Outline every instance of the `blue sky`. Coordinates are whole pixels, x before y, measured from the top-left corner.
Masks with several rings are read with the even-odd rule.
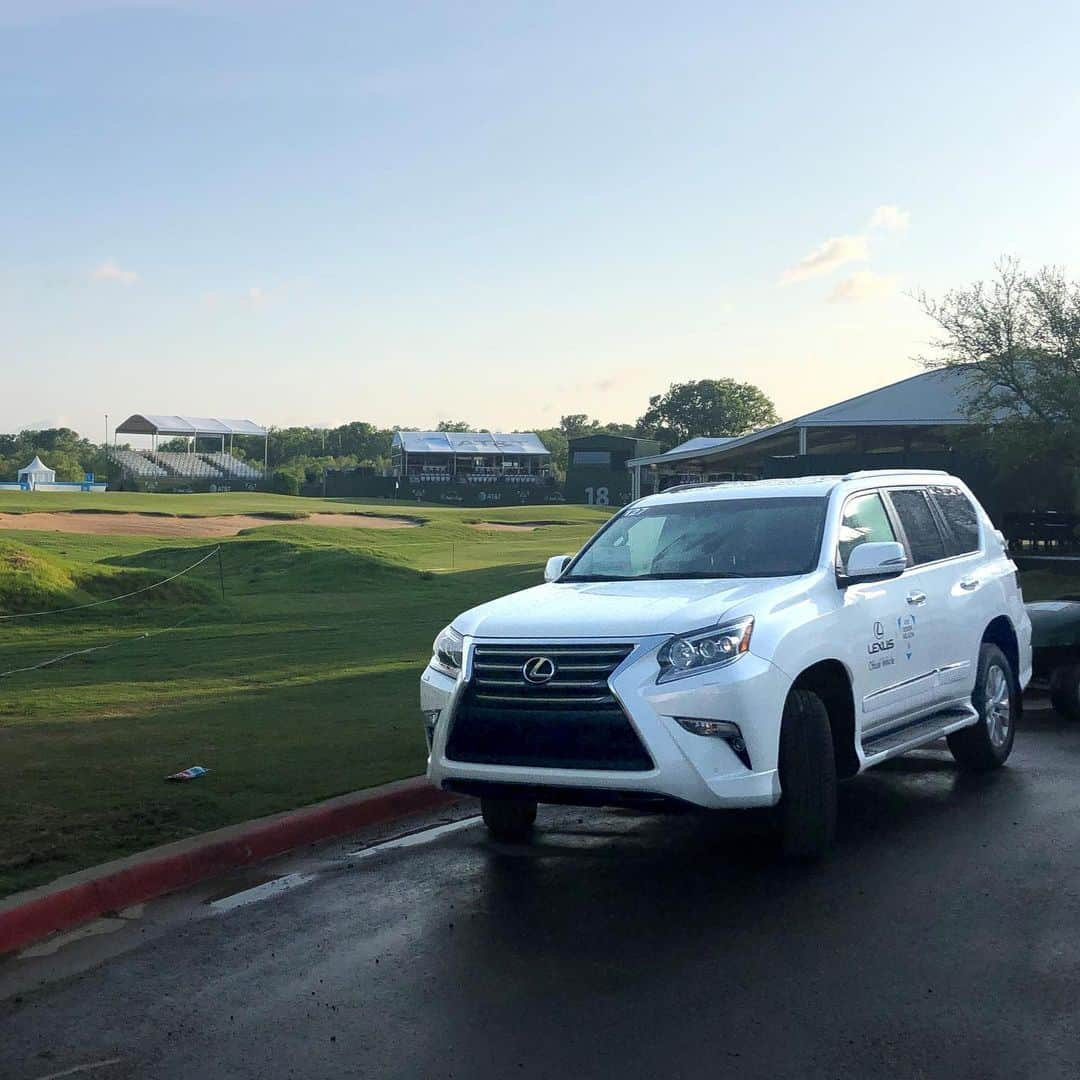
[[[253,417],[266,423],[335,423],[350,419],[424,426],[448,417],[496,428],[547,426],[569,411],[631,421],[672,381],[726,375],[759,383],[788,417],[911,373],[931,330],[905,292],[922,286],[934,293],[987,275],[1003,252],[1079,272],[1080,81],[1074,72],[1080,13],[1076,4],[438,3],[144,2],[119,7],[90,0],[0,0],[0,88],[5,150],[0,177],[0,431],[62,421],[100,439],[103,415],[148,411]]]

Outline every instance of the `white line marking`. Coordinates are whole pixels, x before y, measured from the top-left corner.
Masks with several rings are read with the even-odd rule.
[[[459,820],[416,832],[408,835],[350,853],[344,858],[355,859],[364,858],[390,850],[419,846],[431,842],[449,834],[474,826],[482,820],[480,816],[476,816]]]
[[[276,897],[285,892],[314,880],[317,875],[313,873],[298,873],[290,874],[211,902],[208,906],[218,914]],[[469,828],[481,821],[481,817],[477,816],[448,823],[413,833],[348,854],[344,858],[361,859],[390,850],[419,846],[436,840],[446,835]]]
[[[274,897],[315,879],[316,874],[292,873],[257,886],[211,902],[208,907],[219,913],[228,911]]]
[[[98,1062],[79,1065],[38,1078],[38,1080],[57,1080],[60,1078],[91,1071],[106,1067],[111,1065],[118,1064],[123,1060],[119,1057],[110,1058]]]

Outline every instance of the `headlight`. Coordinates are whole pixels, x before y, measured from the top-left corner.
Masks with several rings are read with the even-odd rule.
[[[658,660],[661,670],[656,682],[661,683],[721,667],[733,662],[749,650],[754,621],[753,617],[747,617],[713,629],[699,631],[673,638],[660,649]]]
[[[434,642],[431,666],[452,678],[456,678],[460,672],[462,664],[463,646],[463,636],[450,627],[447,627],[439,633]]]

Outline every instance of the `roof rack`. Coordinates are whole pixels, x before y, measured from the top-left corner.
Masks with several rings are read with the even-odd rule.
[[[947,471],[942,469],[912,468],[900,466],[891,468],[857,470],[844,474],[841,479],[846,480],[888,475],[905,474],[929,475],[934,476],[945,476],[949,475]]]
[[[664,489],[657,494],[666,494],[711,487],[723,486],[732,481],[701,481],[699,482],[685,483],[671,486]]]
[[[802,481],[807,482],[829,480],[836,482],[857,479],[902,475],[931,476],[946,476],[950,475],[945,469],[909,468],[900,466],[895,468],[858,470],[839,475],[817,475],[767,478],[773,481],[785,481],[794,485]],[[657,494],[665,494],[708,488],[723,487],[736,484],[754,483],[756,481],[738,480],[727,481],[703,481],[678,484],[664,489]]]

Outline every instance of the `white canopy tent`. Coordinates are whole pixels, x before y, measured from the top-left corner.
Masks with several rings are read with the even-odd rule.
[[[36,455],[31,463],[18,471],[17,478],[19,485],[28,484],[31,489],[40,484],[52,484],[56,482],[56,476],[55,471],[44,464]]]
[[[200,437],[210,436],[220,438],[221,450],[225,452],[225,440],[228,436],[231,453],[233,436],[252,436],[264,439],[264,469],[268,462],[268,429],[247,419],[227,419],[173,415],[133,414],[115,428],[115,434],[135,434],[151,436],[155,450],[158,437],[186,437],[193,442]]]

